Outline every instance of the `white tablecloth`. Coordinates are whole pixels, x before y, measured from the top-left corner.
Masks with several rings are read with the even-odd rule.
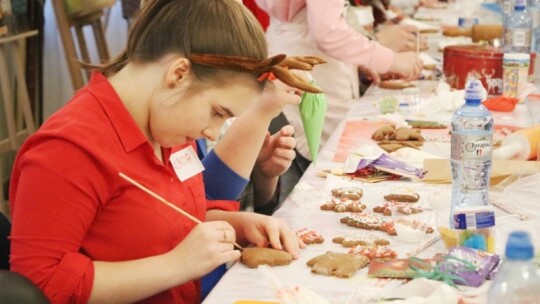
[[[317,164],[311,165],[294,191],[275,215],[286,220],[291,227],[306,227],[315,229],[325,236],[325,244],[308,246],[291,265],[272,268],[283,287],[301,286],[306,287],[325,297],[333,303],[346,303],[347,299],[352,303],[361,303],[359,296],[365,286],[380,285],[390,289],[400,282],[367,279],[367,269],[359,270],[351,279],[343,279],[312,274],[306,265],[306,261],[317,255],[330,251],[347,252],[346,248],[332,242],[332,238],[341,234],[359,231],[364,231],[341,224],[338,220],[345,215],[318,209],[330,194],[330,188],[348,182],[341,179],[333,178],[329,180],[319,177],[318,173],[324,169],[336,168],[343,165],[333,161],[340,137],[346,121],[369,118],[374,120],[378,114],[377,102],[383,96],[402,93],[391,91],[371,88],[365,97],[359,100],[320,152]],[[271,281],[256,269],[250,269],[237,261],[230,269],[206,299],[204,304],[216,304],[233,303],[241,299],[277,301]],[[354,182],[364,190],[364,197],[362,201],[368,205],[368,210],[381,202],[381,197],[391,189],[405,187],[414,189],[421,195],[420,204],[428,210],[432,202],[443,202],[449,206],[451,188],[450,184],[438,185],[407,181],[389,181],[374,184]],[[540,248],[540,224],[536,220],[521,221],[516,217],[497,209],[497,252],[502,253],[508,232],[517,229],[525,229],[532,232],[536,248]],[[537,118],[539,113],[531,113],[531,109],[538,109],[538,101],[520,104],[513,113],[493,113],[496,123],[508,125],[526,126],[532,124],[534,114]],[[393,248],[398,251],[399,257],[403,257],[418,245],[400,242],[394,237],[388,237],[384,232],[371,232],[391,240]],[[432,257],[435,253],[447,252],[441,240],[420,253],[418,257]],[[448,121],[452,113],[439,113],[441,121]],[[488,284],[471,292],[483,293],[487,290]],[[493,189],[491,196],[501,195],[498,189]],[[424,83],[423,88],[431,88],[434,84]],[[412,111],[408,115],[417,116],[423,114]],[[540,214],[540,203],[533,213]],[[536,197],[530,197],[530,202],[538,201]],[[442,151],[442,155],[448,155],[448,151]],[[358,141],[369,141],[367,138]]]

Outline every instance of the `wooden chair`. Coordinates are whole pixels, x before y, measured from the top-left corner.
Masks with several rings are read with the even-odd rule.
[[[99,57],[100,63],[109,61],[109,52],[107,46],[103,21],[104,11],[114,5],[115,0],[99,0],[95,1],[79,0],[53,0],[52,4],[54,8],[58,29],[61,37],[74,90],[77,90],[84,86],[89,77],[88,73],[84,73],[79,62],[90,62],[90,57],[86,41],[83,30],[84,26],[92,26],[95,42]],[[74,40],[72,30],[77,38],[78,49],[76,49]]]

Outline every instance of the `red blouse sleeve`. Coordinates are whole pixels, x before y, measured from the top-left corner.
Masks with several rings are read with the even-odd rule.
[[[22,274],[35,283],[45,294],[52,303],[88,303],[94,279],[94,269],[91,259],[80,251],[87,230],[94,218],[101,202],[106,201],[104,197],[108,186],[101,176],[99,169],[83,151],[74,145],[65,141],[48,139],[46,144],[36,145],[30,150],[21,150],[13,168],[12,181],[10,192],[12,213],[11,255],[10,259],[11,270]]]

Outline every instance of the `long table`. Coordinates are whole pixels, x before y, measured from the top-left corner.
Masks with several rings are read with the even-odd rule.
[[[309,227],[318,231],[325,237],[325,243],[318,245],[309,245],[291,265],[271,268],[273,273],[282,287],[302,286],[310,289],[334,303],[363,303],[366,294],[375,288],[391,290],[404,282],[391,280],[368,279],[366,268],[359,271],[350,279],[342,279],[313,274],[305,264],[309,259],[328,251],[347,252],[346,248],[332,242],[332,238],[338,235],[355,232],[360,230],[339,223],[344,214],[319,210],[321,206],[330,196],[330,189],[351,183],[362,188],[364,192],[363,202],[368,205],[367,210],[371,211],[372,207],[382,202],[382,196],[393,189],[407,188],[417,191],[421,197],[419,204],[428,212],[439,213],[449,209],[451,184],[431,184],[406,180],[375,183],[354,182],[333,176],[326,178],[320,176],[321,171],[340,167],[344,164],[334,160],[344,128],[350,122],[376,120],[379,113],[378,102],[383,96],[394,95],[413,99],[415,110],[406,115],[432,118],[430,113],[422,113],[420,104],[428,99],[436,83],[425,82],[419,85],[422,89],[422,93],[405,93],[375,88],[370,88],[364,97],[357,101],[320,152],[317,163],[310,166],[293,192],[274,216],[282,218],[293,228]],[[239,300],[277,301],[274,281],[262,272],[237,262],[229,270],[203,303],[208,304],[234,303]],[[517,229],[525,229],[532,233],[536,248],[540,248],[540,222],[535,219],[540,212],[540,203],[528,212],[530,217],[528,221],[522,221],[516,216],[497,209],[496,246],[498,253],[502,253],[508,232]],[[539,122],[540,101],[530,101],[524,104],[519,104],[513,113],[494,113],[495,124],[526,126]],[[384,232],[371,232],[380,237],[387,237],[400,257],[405,257],[419,248],[418,244],[402,243],[395,237],[388,237]],[[443,157],[449,155],[449,142],[444,143],[426,143],[424,148]],[[420,252],[416,256],[427,258],[437,253],[448,252],[440,240]],[[487,282],[479,288],[463,288],[468,294],[484,294],[491,283]],[[530,204],[538,200],[531,191],[530,195],[523,193],[521,199]],[[504,190],[497,188],[491,188],[491,197],[501,197]],[[371,138],[358,138],[358,147],[371,142]],[[438,118],[444,122],[448,122],[451,113],[446,113]],[[432,211],[431,207],[443,205],[443,211]],[[518,202],[506,202],[513,205]]]

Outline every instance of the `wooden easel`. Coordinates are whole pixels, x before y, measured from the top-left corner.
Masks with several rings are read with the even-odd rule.
[[[55,13],[57,25],[62,42],[72,83],[74,91],[78,90],[84,86],[86,82],[85,77],[89,79],[89,74],[84,75],[81,67],[80,62],[90,63],[90,57],[86,41],[83,30],[84,26],[91,26],[93,30],[96,46],[101,63],[106,63],[109,59],[109,53],[105,37],[105,31],[103,25],[102,18],[104,15],[104,9],[100,9],[96,11],[83,14],[84,15],[72,16],[68,15],[64,1],[53,1],[52,3]],[[71,31],[74,28],[78,44],[78,52]]]
[[[27,137],[35,131],[35,126],[26,84],[25,71],[25,63],[22,56],[24,48],[24,41],[28,38],[38,35],[38,30],[34,30],[18,34],[0,38],[0,88],[1,96],[0,101],[3,105],[7,130],[7,138],[0,139],[0,154],[12,151],[17,151],[20,146]],[[9,208],[7,203],[4,199],[3,180],[2,174],[0,171],[0,210],[9,216]],[[9,72],[12,68],[14,72],[16,85],[12,84],[12,79]],[[16,99],[15,101],[13,89],[16,86]]]

